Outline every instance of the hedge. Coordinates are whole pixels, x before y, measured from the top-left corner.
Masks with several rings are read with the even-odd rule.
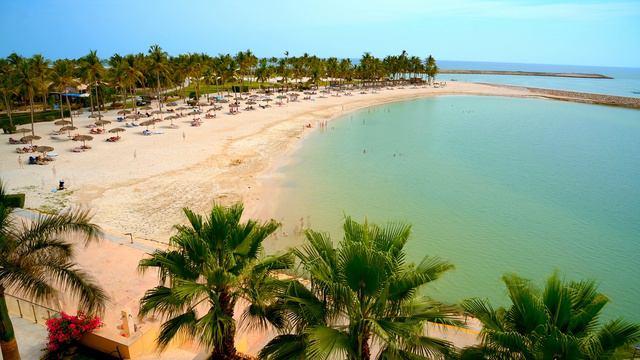
[[[21,193],[19,194],[11,194],[5,195],[3,201],[5,206],[13,208],[23,208],[25,203],[25,194]]]

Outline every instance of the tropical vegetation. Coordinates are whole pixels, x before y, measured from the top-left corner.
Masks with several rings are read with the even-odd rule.
[[[344,237],[338,244],[334,243],[328,234],[310,230],[306,231],[306,243],[292,250],[300,265],[302,280],[292,280],[269,312],[272,321],[283,332],[266,345],[260,354],[262,358],[273,360],[296,359],[321,359],[334,358],[354,360],[381,359],[415,359],[442,358],[454,349],[448,341],[424,335],[424,328],[427,322],[459,326],[455,309],[420,295],[422,288],[453,268],[451,264],[434,257],[425,256],[417,265],[409,262],[405,246],[410,237],[411,226],[399,223],[380,226],[366,222],[359,223],[347,217],[344,223]]]
[[[635,343],[640,340],[640,325],[617,319],[600,324],[602,310],[610,300],[598,291],[594,281],[562,281],[557,274],[550,275],[542,291],[536,287],[529,281],[513,274],[502,277],[508,291],[511,306],[494,309],[489,302],[476,298],[465,301],[462,305],[467,312],[482,321],[482,345],[465,349],[462,354],[463,359],[612,359],[616,350]]]
[[[95,241],[102,236],[100,228],[90,222],[91,218],[87,211],[78,210],[65,212],[53,215],[41,215],[30,221],[17,219],[13,209],[7,203],[4,185],[0,181],[0,346],[4,360],[16,360],[20,358],[13,327],[8,311],[5,291],[41,303],[50,303],[59,298],[61,292],[74,296],[79,302],[78,307],[90,314],[103,312],[107,299],[107,295],[86,272],[80,269],[74,261],[74,245],[65,238],[72,235],[82,236],[85,244]]]
[[[109,104],[113,107],[132,107],[136,110],[136,96],[141,95],[168,100],[187,97],[192,92],[197,100],[206,88],[206,94],[227,91],[241,91],[248,88],[310,88],[325,85],[330,92],[331,87],[356,82],[366,86],[377,86],[393,81],[403,81],[418,78],[432,82],[438,72],[435,60],[431,55],[424,59],[408,55],[406,51],[396,56],[387,56],[382,59],[366,53],[355,64],[351,59],[323,58],[305,53],[301,56],[289,56],[287,51],[282,58],[272,57],[258,58],[251,50],[241,51],[234,55],[224,54],[213,56],[202,53],[191,53],[171,56],[158,45],[151,45],[146,54],[114,54],[107,59],[100,58],[95,50],[78,59],[60,59],[51,61],[38,54],[28,58],[12,53],[5,59],[0,59],[0,92],[2,96],[0,106],[7,115],[2,127],[8,131],[15,130],[13,117],[17,110],[28,110],[32,125],[37,120],[36,111],[47,111],[51,104],[57,103],[60,119],[66,116],[62,109],[66,107],[72,123],[72,107],[79,101],[98,114]],[[70,94],[80,90],[92,95],[87,98],[71,98]],[[31,125],[32,136],[36,132]]]
[[[283,284],[277,277],[276,272],[288,269],[294,264],[291,254],[263,256],[262,242],[278,228],[279,224],[273,220],[263,223],[254,220],[240,221],[243,211],[241,203],[228,207],[215,204],[210,212],[204,216],[187,209],[183,209],[189,225],[175,225],[177,234],[171,237],[168,249],[156,251],[147,258],[140,261],[139,266],[142,271],[153,269],[158,271],[160,281],[159,285],[147,291],[140,302],[140,315],[155,314],[164,318],[157,341],[161,350],[177,337],[192,339],[211,351],[212,359],[238,359],[234,341],[237,326],[234,318],[236,305],[240,302],[250,304],[248,312],[242,315],[248,320],[264,321],[261,315],[272,303]]]

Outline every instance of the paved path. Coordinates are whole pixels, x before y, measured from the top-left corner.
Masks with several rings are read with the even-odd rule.
[[[21,358],[27,360],[39,360],[43,353],[42,350],[46,347],[47,339],[47,332],[44,326],[22,318],[12,316],[11,319],[15,332],[19,350],[21,355]]]

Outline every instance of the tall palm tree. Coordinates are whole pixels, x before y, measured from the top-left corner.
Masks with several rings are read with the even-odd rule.
[[[162,103],[160,97],[161,84],[160,79],[161,74],[164,76],[168,69],[168,54],[158,45],[152,45],[148,51],[148,56],[150,63],[150,67],[151,71],[155,74],[156,80],[156,90],[158,101],[158,106],[160,111],[162,111]]]
[[[88,274],[78,268],[73,259],[73,244],[63,238],[71,234],[83,235],[86,243],[96,240],[102,235],[98,226],[91,223],[87,211],[72,211],[54,215],[42,215],[30,222],[16,220],[7,204],[4,187],[0,181],[0,346],[4,360],[19,360],[20,356],[15,337],[15,333],[8,312],[5,291],[10,291],[38,302],[50,302],[58,298],[60,292],[66,292],[79,299],[79,308],[91,313],[103,311],[107,296]]]
[[[190,225],[176,225],[177,235],[170,238],[170,249],[156,251],[148,258],[141,260],[139,266],[141,270],[157,269],[160,276],[160,285],[147,291],[141,301],[140,312],[142,316],[153,313],[166,317],[157,340],[161,349],[177,336],[184,336],[198,342],[212,351],[213,359],[238,359],[234,341],[236,322],[234,318],[234,308],[238,300],[243,299],[252,304],[250,313],[244,315],[250,318],[270,305],[281,282],[273,276],[274,271],[290,268],[293,258],[288,255],[262,257],[262,242],[278,228],[279,224],[272,220],[263,224],[250,219],[245,224],[240,221],[244,206],[237,204],[230,207],[215,205],[206,218],[187,209],[183,209]]]
[[[410,234],[410,226],[402,224],[392,224],[382,227],[365,222],[358,223],[347,217],[344,224],[344,238],[336,248],[329,235],[310,230],[306,232],[306,243],[293,251],[303,270],[302,276],[309,281],[309,286],[297,281],[291,282],[279,301],[271,307],[268,312],[273,320],[284,319],[283,334],[276,337],[261,350],[261,357],[269,360],[343,358],[351,360],[370,359],[373,354],[371,348],[373,344],[381,346],[377,359],[423,359],[427,357],[440,357],[447,353],[451,346],[448,342],[423,335],[423,327],[426,321],[448,324],[458,324],[453,318],[454,311],[450,308],[418,295],[419,289],[439,277],[453,266],[448,263],[432,257],[425,257],[417,266],[407,262],[405,246]]]
[[[428,81],[430,85],[432,84],[439,70],[436,64],[436,61],[433,56],[429,55],[425,62],[425,69],[428,77]]]
[[[38,78],[34,73],[31,60],[20,57],[16,57],[13,61],[16,67],[15,80],[18,85],[19,92],[25,96],[28,99],[30,107],[31,127],[32,135],[35,135],[34,122],[34,99],[36,92],[39,87]]]
[[[15,73],[15,69],[13,65],[6,59],[0,59],[0,93],[2,93],[5,110],[6,110],[8,115],[9,121],[9,130],[14,128],[12,116],[12,111],[11,107],[12,103],[12,96],[16,94]]]
[[[52,72],[51,74],[52,86],[59,91],[60,100],[61,118],[64,119],[63,104],[63,93],[68,94],[68,88],[79,85],[75,78],[74,67],[71,61],[64,59],[54,61]],[[73,118],[70,104],[69,97],[65,96],[70,115],[71,126],[73,126]]]
[[[561,281],[556,273],[547,280],[544,290],[540,291],[528,281],[515,275],[507,275],[503,277],[511,303],[510,307],[494,309],[487,301],[475,298],[463,302],[464,309],[483,323],[482,338],[482,345],[466,349],[462,353],[463,359],[610,359],[617,348],[634,343],[640,339],[640,324],[632,324],[621,319],[613,320],[600,326],[599,319],[602,309],[610,300],[598,291],[594,281]]]
[[[31,66],[34,76],[37,80],[37,91],[42,97],[43,107],[43,111],[47,111],[47,100],[49,89],[49,85],[50,83],[49,78],[50,70],[49,66],[51,62],[45,58],[40,54],[36,54],[31,57]]]
[[[99,85],[103,78],[105,71],[102,61],[97,55],[97,50],[91,50],[88,54],[81,59],[81,73],[84,82],[88,84],[90,93],[93,86],[95,86],[96,92],[96,103],[99,116],[100,114]],[[93,114],[94,107],[91,95],[91,111]]]

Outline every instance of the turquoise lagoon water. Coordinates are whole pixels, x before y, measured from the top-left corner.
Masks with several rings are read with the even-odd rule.
[[[274,240],[267,246],[271,251],[302,243],[295,233],[301,221],[315,229],[330,232],[339,240],[344,213],[374,222],[403,221],[413,224],[413,236],[407,247],[412,261],[419,261],[425,254],[437,256],[455,263],[456,269],[426,289],[427,294],[443,301],[456,302],[475,295],[503,304],[507,296],[499,277],[505,273],[514,272],[540,283],[555,269],[568,279],[595,279],[612,301],[606,312],[606,317],[621,316],[640,322],[640,112],[626,109],[543,100],[494,97],[450,96],[423,99],[370,108],[351,114],[329,125],[329,129],[311,134],[289,164],[280,169],[282,195],[276,213],[288,235]]]

